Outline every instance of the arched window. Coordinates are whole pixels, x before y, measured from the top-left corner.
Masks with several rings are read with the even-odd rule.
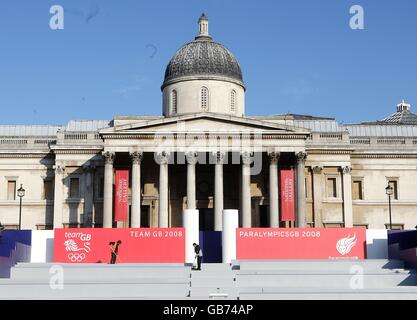
[[[208,88],[204,87],[202,87],[201,92],[201,109],[204,111],[208,111],[209,107],[209,99]]]
[[[234,90],[231,91],[230,102],[230,111],[233,113],[237,112],[236,111],[236,91]]]
[[[171,95],[171,113],[176,114],[177,112],[177,105],[178,101],[177,92],[176,90],[172,90]]]

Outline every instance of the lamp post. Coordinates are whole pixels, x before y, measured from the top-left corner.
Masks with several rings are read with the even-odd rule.
[[[17,191],[17,194],[20,199],[19,216],[19,230],[21,230],[21,220],[22,204],[22,199],[25,195],[25,190],[22,185],[22,183],[20,187]]]
[[[392,186],[390,185],[388,185],[385,189],[389,199],[389,212],[390,226],[390,230],[392,230],[392,223],[391,206],[391,195],[392,195],[394,191]]]

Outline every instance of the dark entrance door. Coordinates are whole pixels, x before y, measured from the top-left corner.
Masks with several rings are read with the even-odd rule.
[[[266,228],[270,226],[269,225],[268,206],[264,205],[260,205],[259,208],[260,220],[259,220],[261,229],[262,228]]]
[[[150,207],[145,205],[141,205],[141,224],[141,228],[149,228],[150,226]]]
[[[199,209],[199,225],[200,231],[214,231],[214,209],[210,208],[202,208],[204,209]]]
[[[199,237],[200,245],[203,251],[203,263],[222,263],[222,248],[221,244],[222,234],[220,231],[214,231],[214,209],[210,208],[203,208],[199,210],[199,226],[200,230]]]

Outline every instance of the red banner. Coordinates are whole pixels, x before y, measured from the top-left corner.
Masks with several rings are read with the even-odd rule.
[[[115,216],[114,221],[128,221],[129,203],[128,199],[129,183],[129,170],[116,170],[115,173]]]
[[[265,228],[241,228],[237,230],[237,259],[365,259],[366,237],[366,228],[296,228],[292,229],[278,228],[273,229]]]
[[[69,263],[110,263],[113,258],[115,263],[181,263],[185,262],[185,230],[182,228],[156,228],[112,229],[85,228],[81,229],[54,229],[54,262]]]
[[[281,221],[295,221],[294,204],[294,197],[295,199],[294,190],[294,170],[280,170],[280,180],[281,186],[280,184],[281,196]]]

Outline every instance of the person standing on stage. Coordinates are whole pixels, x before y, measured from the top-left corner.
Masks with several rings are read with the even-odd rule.
[[[195,255],[197,262],[197,268],[194,270],[201,270],[201,263],[203,255],[202,249],[201,248],[198,244],[194,243],[193,242],[194,249],[196,256]]]

